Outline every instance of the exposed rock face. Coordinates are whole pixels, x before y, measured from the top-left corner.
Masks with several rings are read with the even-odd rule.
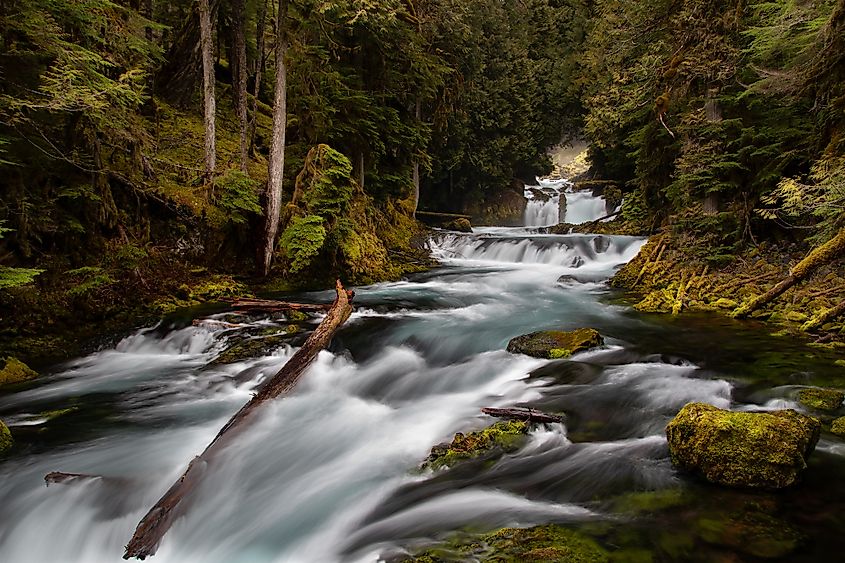
[[[12,357],[8,357],[5,361],[5,365],[0,370],[0,386],[28,381],[37,377],[38,373],[16,358]]]
[[[507,347],[507,352],[518,353],[540,358],[564,358],[581,351],[600,346],[604,343],[602,336],[596,330],[589,328],[584,328],[573,331],[539,331],[511,339]]]
[[[778,489],[795,484],[806,467],[806,460],[818,441],[821,425],[818,420],[791,410],[752,413],[726,411],[704,403],[690,403],[685,406],[667,426],[666,431],[672,463],[681,469],[700,474],[713,483],[740,487]]]
[[[838,390],[818,388],[807,388],[799,391],[798,396],[799,402],[806,407],[823,411],[833,411],[838,409],[842,404],[845,399],[845,394]]]
[[[524,218],[527,201],[524,195],[525,185],[516,179],[510,189],[503,189],[481,201],[473,203],[467,205],[465,212],[472,216],[472,223],[478,225],[520,226],[524,225]]]

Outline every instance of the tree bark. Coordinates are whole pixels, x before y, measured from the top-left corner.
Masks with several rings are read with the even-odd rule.
[[[482,408],[482,412],[491,416],[501,418],[515,419],[528,422],[543,423],[557,423],[562,422],[563,417],[556,415],[550,415],[534,409],[521,407],[503,408],[497,408],[488,407]]]
[[[735,310],[731,315],[736,318],[743,318],[777,298],[794,285],[810,276],[819,267],[845,255],[845,226],[830,240],[815,248],[791,270],[788,276],[765,293],[752,299]]]
[[[279,0],[276,27],[276,78],[273,117],[273,127],[268,168],[268,180],[265,192],[265,219],[260,252],[260,268],[263,275],[268,276],[271,267],[279,224],[284,168],[286,124],[286,66],[285,59],[288,47],[286,35],[286,22],[288,6],[288,0]]]
[[[259,0],[259,11],[256,26],[256,30],[257,54],[253,71],[254,77],[254,82],[252,112],[250,123],[249,142],[249,152],[254,154],[256,124],[257,118],[259,97],[262,78],[266,60],[265,45],[265,30],[267,7],[267,0]]]
[[[247,165],[248,159],[248,123],[247,100],[247,62],[244,15],[245,7],[245,0],[234,0],[232,4],[234,35],[235,74],[233,78],[233,89],[240,129],[240,167],[242,172],[248,173]]]
[[[419,205],[420,197],[420,166],[419,161],[415,159],[413,163],[413,173],[414,195],[414,200],[413,217],[416,217],[417,210]],[[415,106],[415,117],[418,124],[421,119],[421,101],[418,96]]]
[[[205,181],[212,181],[216,165],[216,142],[215,119],[216,110],[214,65],[212,54],[213,50],[212,21],[209,0],[199,0],[200,39],[202,58],[203,80],[204,124],[205,138],[204,142],[205,158]]]
[[[279,372],[261,387],[260,391],[229,420],[202,453],[191,461],[186,470],[139,523],[131,540],[127,544],[124,559],[135,558],[143,559],[155,553],[160,542],[175,519],[185,512],[187,501],[204,474],[215,466],[217,456],[256,420],[263,404],[291,391],[319,352],[329,344],[337,330],[351,316],[352,306],[348,293],[338,280],[336,286],[337,296],[331,308],[322,322],[301,347]]]

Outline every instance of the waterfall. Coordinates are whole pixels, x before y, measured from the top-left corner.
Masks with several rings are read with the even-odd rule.
[[[577,224],[594,221],[606,215],[606,203],[604,198],[600,196],[594,196],[591,190],[585,190],[573,191],[573,184],[567,180],[551,180],[537,179],[537,185],[526,186],[524,194],[527,200],[524,221],[525,227],[546,227],[555,225],[562,222],[566,223]],[[561,221],[561,197],[564,197],[564,217]]]

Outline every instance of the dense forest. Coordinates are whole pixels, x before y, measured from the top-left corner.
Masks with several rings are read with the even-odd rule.
[[[56,0],[0,3],[0,194],[0,289],[6,338],[30,334],[37,325],[65,327],[123,317],[139,308],[152,314],[245,291],[247,285],[275,289],[329,286],[336,275],[356,284],[394,278],[427,266],[416,210],[469,213],[478,221],[496,223],[522,196],[522,183],[550,171],[549,147],[583,137],[590,143],[591,177],[614,181],[623,191],[626,230],[643,234],[665,229],[685,239],[681,246],[704,263],[722,268],[749,247],[763,243],[813,245],[844,239],[845,171],[845,4],[841,0],[713,3],[694,0],[528,0],[267,1],[263,0],[137,1]]]

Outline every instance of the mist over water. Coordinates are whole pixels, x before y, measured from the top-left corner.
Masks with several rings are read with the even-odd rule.
[[[527,229],[486,228],[471,234],[439,233],[429,243],[443,267],[407,280],[357,288],[356,310],[330,349],[321,353],[293,395],[267,406],[258,425],[242,436],[209,471],[187,514],[173,525],[154,558],[154,562],[317,562],[374,561],[466,526],[481,529],[552,522],[581,523],[610,518],[599,500],[628,491],[676,487],[683,483],[669,464],[662,427],[686,402],[696,400],[729,407],[734,385],[720,376],[707,376],[696,362],[637,348],[631,341],[648,326],[624,306],[607,304],[606,278],[638,252],[642,238],[595,235],[538,235]],[[30,447],[0,463],[0,562],[118,562],[139,520],[263,380],[276,372],[292,354],[294,342],[278,345],[263,355],[223,366],[211,361],[248,330],[285,325],[268,319],[243,319],[240,329],[211,324],[141,330],[109,348],[57,367],[30,389],[0,396],[0,414],[16,431],[67,423],[46,421],[42,411],[75,407],[79,412],[66,415],[74,431],[48,447]],[[493,422],[480,412],[481,407],[525,405],[567,414],[566,422],[533,429],[525,446],[489,465],[471,462],[439,473],[417,470],[433,445]],[[550,361],[506,353],[505,346],[512,337],[545,328],[571,329],[593,325],[605,335],[607,346],[566,360]],[[77,484],[44,486],[43,475],[56,470],[100,475],[104,478]],[[328,291],[306,297],[330,300]]]

